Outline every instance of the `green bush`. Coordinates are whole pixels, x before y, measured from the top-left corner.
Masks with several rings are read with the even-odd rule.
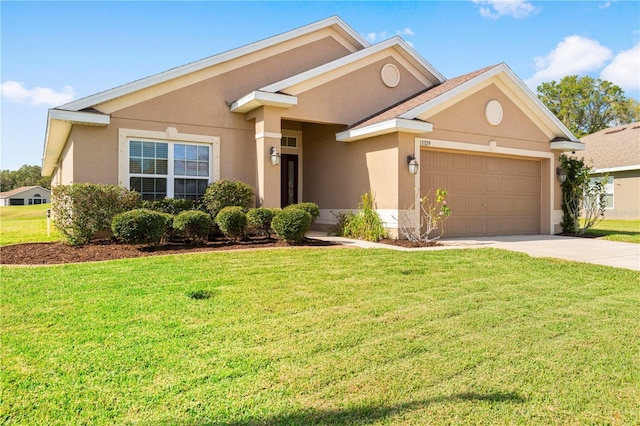
[[[145,209],[137,209],[118,214],[113,219],[111,228],[115,237],[119,240],[127,244],[138,244],[149,243],[155,245],[160,244],[165,232],[167,221],[171,216],[167,214]]]
[[[184,235],[192,241],[196,243],[203,243],[207,239],[211,226],[211,218],[207,213],[195,210],[190,210],[186,211],[183,211],[173,218],[173,229],[178,232]]]
[[[291,244],[296,244],[301,242],[311,227],[312,219],[312,215],[303,209],[297,208],[285,208],[277,213],[272,220],[272,228],[277,235]]]
[[[343,233],[345,237],[361,239],[374,242],[386,237],[387,233],[382,220],[375,209],[375,201],[372,193],[366,193],[361,196],[360,212],[349,217],[345,222]]]
[[[345,227],[350,220],[352,220],[354,213],[350,211],[344,211],[334,212],[333,211],[333,215],[336,221],[336,223],[330,226],[327,233],[332,236],[344,236],[344,232]]]
[[[143,208],[169,214],[176,215],[182,212],[194,209],[194,201],[185,199],[178,199],[166,198],[161,200],[143,200],[141,206]]]
[[[97,232],[110,232],[112,219],[118,214],[135,208],[140,205],[140,197],[138,193],[115,185],[93,184],[73,184],[69,185],[59,185],[52,188],[52,219],[55,226],[60,231],[67,243],[74,245],[86,244]]]
[[[311,215],[312,219],[312,225],[320,214],[319,208],[317,204],[312,202],[302,202],[304,203],[293,204],[286,207],[287,209],[290,208],[298,208],[308,212]]]
[[[212,218],[216,218],[219,212],[225,207],[236,206],[242,207],[245,211],[252,207],[254,194],[253,188],[249,185],[240,181],[219,180],[210,184],[207,188],[202,198],[202,202],[206,211],[210,214]]]
[[[225,237],[235,241],[244,237],[246,225],[247,225],[247,217],[243,207],[239,206],[229,206],[223,208],[216,216],[215,221],[218,226]]]
[[[259,208],[250,209],[247,214],[247,220],[248,224],[258,232],[269,237],[271,236],[271,224],[274,217],[279,209],[261,207]]]

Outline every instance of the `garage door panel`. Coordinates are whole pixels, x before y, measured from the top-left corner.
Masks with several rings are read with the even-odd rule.
[[[529,234],[536,234],[540,232],[540,198],[541,194],[540,171],[540,161],[508,158],[426,151],[421,152],[422,163],[433,167],[423,169],[422,186],[424,196],[429,189],[433,192],[436,188],[447,189],[449,204],[453,213],[445,224],[445,235],[450,237],[490,235]]]

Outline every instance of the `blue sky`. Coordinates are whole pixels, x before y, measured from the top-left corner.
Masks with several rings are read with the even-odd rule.
[[[640,1],[499,1],[487,0],[388,2],[336,2],[322,1],[292,2],[221,2],[209,1],[187,2],[15,2],[1,0],[0,4],[1,54],[0,168],[14,170],[25,164],[41,164],[47,109],[77,99],[305,25],[336,14],[372,44],[399,34],[448,79],[486,66],[504,62],[533,89],[542,81],[560,80],[565,75],[589,75],[611,81],[623,88],[627,96],[640,100]]]

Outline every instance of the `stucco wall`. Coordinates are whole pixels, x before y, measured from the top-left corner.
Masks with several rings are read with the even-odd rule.
[[[435,115],[428,117],[428,121],[434,124],[433,132],[426,137],[438,139],[486,145],[492,140],[496,141],[497,146],[549,152],[549,139],[522,110],[515,105],[497,86],[492,84],[463,100]],[[503,117],[500,125],[490,125],[485,118],[485,106],[491,100],[496,100],[501,103],[503,110]]]
[[[419,81],[392,57],[386,57],[350,73],[302,93],[298,94],[298,104],[285,112],[284,117],[294,120],[344,124],[350,125],[405,99],[427,87]],[[382,81],[380,74],[383,66],[388,63],[395,64],[400,72],[400,83],[394,88],[387,87]]]

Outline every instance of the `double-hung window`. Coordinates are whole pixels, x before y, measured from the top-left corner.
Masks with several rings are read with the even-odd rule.
[[[196,200],[202,196],[210,182],[219,179],[219,138],[206,136],[178,134],[174,129],[168,129],[165,137],[165,132],[140,131],[121,129],[120,146],[121,153],[126,153],[126,157],[121,154],[119,170],[120,181],[131,189],[139,192],[144,200],[157,200],[165,198],[178,198]],[[168,140],[172,136],[179,140]],[[136,136],[132,138],[127,132]]]

